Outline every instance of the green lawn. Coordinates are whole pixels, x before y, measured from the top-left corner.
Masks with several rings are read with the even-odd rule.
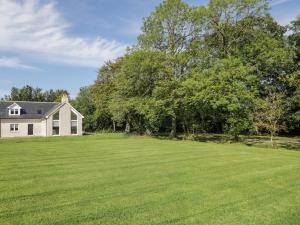
[[[0,140],[0,224],[32,225],[43,224],[69,225],[84,224],[118,225],[154,224],[161,225],[172,224],[191,225],[196,224],[237,225],[259,224],[268,225],[300,225],[300,151],[276,150],[252,147],[241,144],[233,144],[162,140],[145,137],[126,137],[122,135],[99,135],[79,137]]]

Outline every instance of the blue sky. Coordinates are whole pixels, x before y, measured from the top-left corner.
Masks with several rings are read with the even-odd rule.
[[[157,0],[0,0],[0,97],[8,93],[12,86],[21,87],[27,84],[45,89],[56,89],[61,88],[69,90],[72,97],[76,96],[80,87],[91,84],[96,78],[97,71],[103,62],[117,57],[123,54],[127,46],[134,44],[139,33],[143,17],[148,16],[161,1]],[[271,13],[280,24],[286,25],[300,13],[300,0],[273,0]],[[207,4],[208,0],[185,0],[191,4]]]

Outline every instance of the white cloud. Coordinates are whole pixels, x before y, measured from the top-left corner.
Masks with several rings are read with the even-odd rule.
[[[27,65],[21,62],[21,60],[17,58],[0,57],[0,67],[12,68],[21,69],[29,69],[38,70],[38,68]]]
[[[37,59],[46,62],[97,67],[106,60],[115,58],[121,55],[125,51],[126,46],[115,41],[112,41],[99,37],[91,41],[81,37],[73,37],[67,34],[67,29],[69,25],[55,7],[55,4],[51,2],[43,5],[37,0],[0,0],[0,50],[19,52],[26,53],[32,55]]]

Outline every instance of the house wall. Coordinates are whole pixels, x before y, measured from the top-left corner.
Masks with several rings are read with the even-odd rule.
[[[42,125],[41,120],[33,119],[1,119],[0,129],[1,131],[1,137],[23,137],[28,136],[28,124],[33,124],[33,135],[31,136],[42,136]],[[10,131],[10,124],[18,124],[18,131]]]
[[[46,128],[47,130],[46,123],[47,121],[44,119],[41,121],[41,136],[47,136],[46,133]]]
[[[72,107],[70,104],[66,103],[59,109],[59,116],[60,118],[59,123],[60,129],[59,127],[60,136],[67,136],[71,135],[71,111]],[[53,120],[53,114],[47,119],[46,123],[47,129],[47,136],[52,136],[53,130],[52,132]],[[77,135],[82,135],[82,118],[80,114],[77,114],[78,123],[77,124]]]
[[[52,117],[51,115],[49,118],[45,120],[46,124],[46,136],[52,136],[52,126],[53,122]]]
[[[83,134],[82,121],[82,116],[78,115],[78,135],[82,135]]]

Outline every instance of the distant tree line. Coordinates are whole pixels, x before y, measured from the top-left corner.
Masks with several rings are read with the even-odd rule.
[[[26,101],[47,102],[60,102],[63,95],[68,95],[69,97],[69,92],[66,90],[61,89],[55,90],[50,89],[45,91],[40,88],[35,88],[28,85],[25,86],[21,88],[19,88],[13,87],[10,92],[10,94],[5,96],[2,100],[11,101]]]
[[[177,132],[192,133],[206,132],[225,133],[237,139],[240,134],[251,134],[268,133],[273,136],[280,132],[299,135],[300,129],[300,60],[300,21],[299,17],[288,26],[280,26],[269,13],[269,2],[265,0],[238,1],[224,0],[211,0],[207,6],[191,6],[179,0],[165,0],[143,21],[142,32],[136,45],[131,47],[124,56],[113,62],[108,62],[99,69],[97,80],[91,86],[82,88],[74,103],[85,116],[85,130],[92,131],[107,129],[152,134],[158,132],[168,132],[172,138]]]

